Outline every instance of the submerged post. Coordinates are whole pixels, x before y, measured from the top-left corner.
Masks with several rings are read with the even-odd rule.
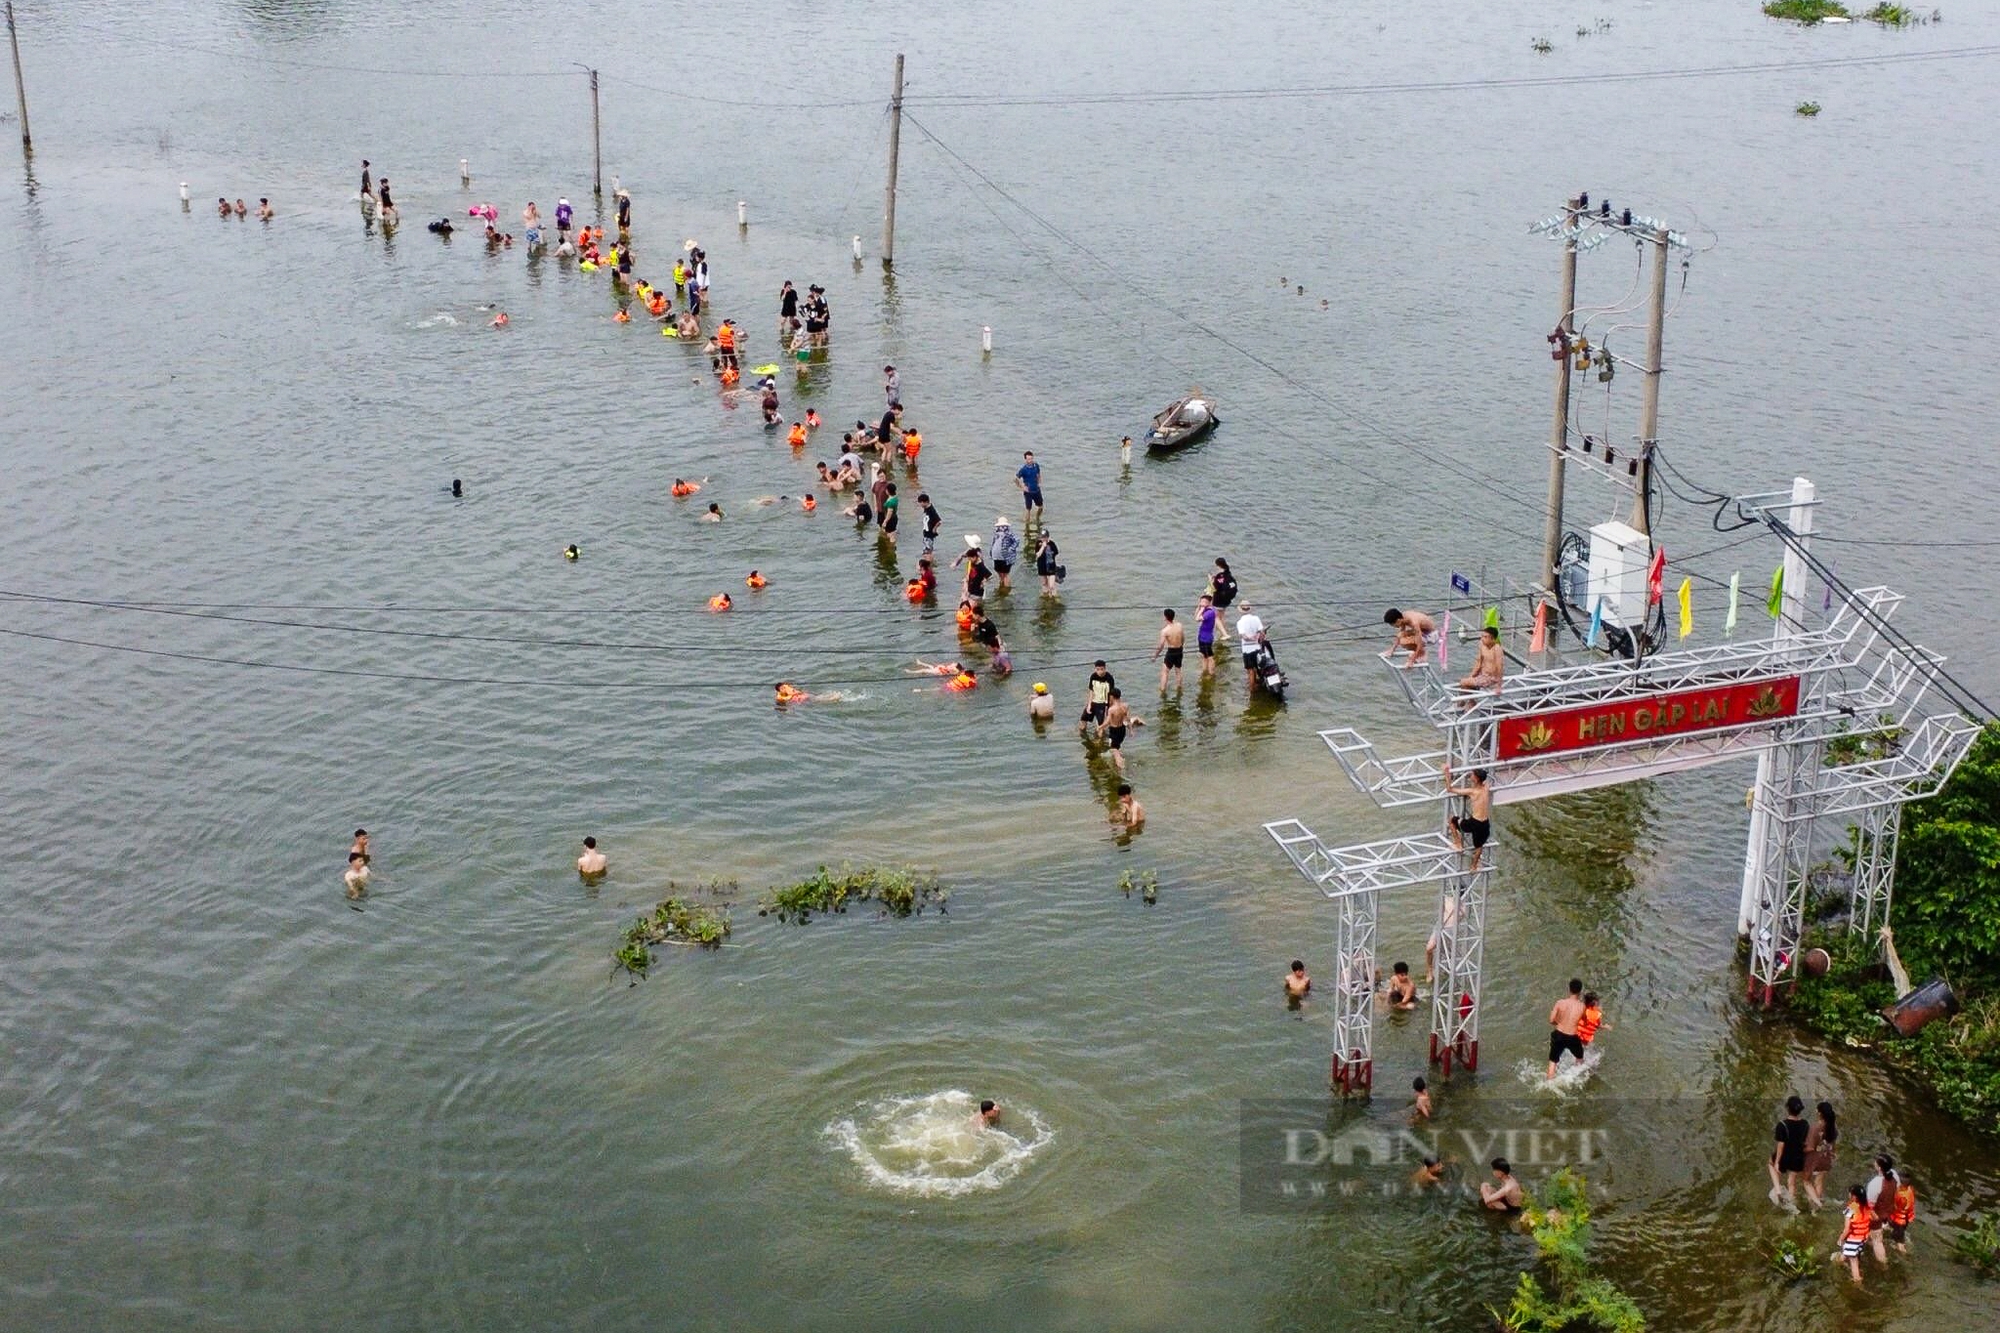
[[[1667,264],[1671,246],[1668,230],[1662,225],[1650,239],[1655,248],[1648,339],[1639,431],[1639,472],[1633,526],[1637,531],[1650,536],[1650,485],[1653,453],[1658,437],[1658,411],[1662,366]]]
[[[593,121],[593,193],[600,198],[602,194],[601,163],[601,126],[598,71],[594,68],[590,68],[589,73]]]
[[[1565,235],[1559,316],[1555,331],[1558,341],[1554,346],[1557,371],[1549,473],[1542,570],[1546,588],[1559,596],[1557,573],[1562,537],[1568,417],[1571,392],[1571,361],[1570,342],[1574,334],[1573,322],[1579,246],[1575,235]],[[1581,199],[1573,198],[1566,202],[1564,217],[1565,232],[1576,228]]]
[[[896,55],[891,106],[889,149],[882,252],[882,264],[885,269],[893,268],[893,255],[899,152],[904,80],[904,54]]]
[[[5,15],[10,45],[21,127],[21,137],[24,155],[32,156],[32,143],[12,0],[6,0]],[[900,68],[901,60],[899,56],[898,65],[898,105],[900,105]]]

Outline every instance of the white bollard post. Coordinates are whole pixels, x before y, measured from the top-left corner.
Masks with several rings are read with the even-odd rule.
[[[854,261],[858,263],[862,258],[862,253],[861,238],[857,235],[852,238],[852,252]]]
[[[738,211],[738,219],[739,227],[747,227],[748,223],[747,216],[747,202],[739,200],[737,205]]]
[[[467,158],[461,158],[459,164],[462,185],[469,185],[470,181],[469,163]]]
[[[190,201],[189,185],[185,182],[181,182],[179,186],[179,197],[182,203],[186,203]]]
[[[993,347],[992,330],[990,326],[982,326],[981,346],[983,354],[991,356]]]

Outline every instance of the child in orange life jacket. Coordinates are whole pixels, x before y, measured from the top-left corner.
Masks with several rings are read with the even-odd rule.
[[[906,428],[902,435],[902,448],[906,461],[910,466],[914,467],[923,443],[921,436],[916,430]]]
[[[763,589],[768,585],[768,581],[758,570],[752,569],[746,579],[746,585],[752,589]]]
[[[803,423],[794,421],[788,435],[788,444],[794,448],[804,448],[808,442],[808,435],[807,430]]]
[[[724,592],[709,598],[708,607],[713,611],[727,611],[733,607],[733,602],[728,593]]]
[[[1852,1282],[1859,1284],[1862,1280],[1859,1256],[1867,1245],[1873,1220],[1871,1211],[1867,1203],[1865,1186],[1855,1184],[1850,1191],[1850,1198],[1844,1209],[1839,1249],[1829,1257],[1834,1261],[1846,1260]]]
[[[971,674],[962,670],[946,682],[946,689],[957,692],[968,691],[977,687],[977,678]]]
[[[975,622],[975,614],[969,600],[961,600],[956,615],[956,621],[958,628],[962,631],[969,631]]]
[[[1583,997],[1584,1010],[1577,1021],[1576,1034],[1587,1052],[1598,1029],[1609,1026],[1604,1022],[1599,1003],[1599,998],[1595,992],[1586,992]]]
[[[815,512],[817,507],[817,502],[816,498],[808,494],[801,498],[801,506],[803,511],[807,513]]]
[[[1899,1169],[1888,1211],[1888,1237],[1899,1253],[1908,1253],[1907,1230],[1914,1218],[1916,1203],[1916,1193],[1903,1170]]]

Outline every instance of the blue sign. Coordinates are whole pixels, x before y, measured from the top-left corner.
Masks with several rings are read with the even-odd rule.
[[[1455,592],[1462,594],[1469,594],[1471,590],[1471,584],[1469,579],[1461,573],[1453,572],[1450,579],[1450,585]]]

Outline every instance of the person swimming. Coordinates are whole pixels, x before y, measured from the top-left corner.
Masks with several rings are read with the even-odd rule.
[[[701,517],[700,521],[709,522],[722,522],[724,517],[718,503],[711,502],[707,510]]]
[[[818,504],[817,500],[812,495],[808,494],[801,498],[801,507],[804,512],[809,513],[816,511]]]
[[[751,569],[745,581],[747,586],[754,590],[762,589],[768,586],[768,580],[756,569]]]
[[[939,676],[954,676],[966,673],[962,663],[955,661],[943,664],[931,663],[918,658],[915,667],[908,669],[911,674],[917,674]]]
[[[727,611],[733,608],[733,600],[727,592],[722,592],[711,597],[708,601],[708,606],[711,611]]]
[[[774,701],[779,706],[807,701],[812,697],[806,692],[799,689],[788,682],[781,681],[776,684]]]
[[[993,1099],[982,1099],[980,1103],[977,1118],[977,1127],[982,1128],[988,1128],[996,1124],[1001,1115],[1001,1109]]]
[[[455,498],[462,498],[463,492],[462,481],[458,478],[454,478],[450,485],[450,494]]]
[[[352,899],[359,898],[366,890],[371,878],[368,854],[362,851],[351,851],[348,857],[348,865],[343,877],[348,898]]]
[[[563,555],[567,560],[574,561],[578,559],[580,555],[579,547],[575,544],[570,544],[564,550]]]

